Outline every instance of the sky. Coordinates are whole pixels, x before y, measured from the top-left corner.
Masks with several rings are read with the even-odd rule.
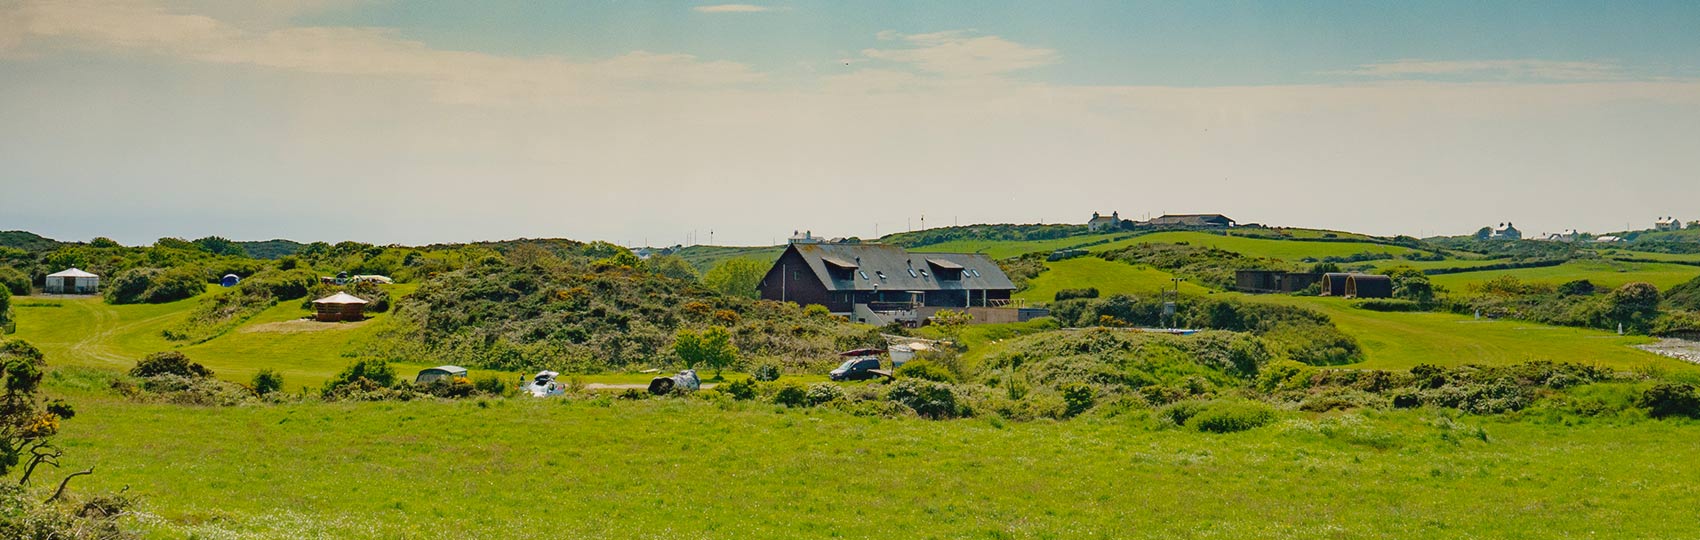
[[[1223,213],[1240,221],[1394,235],[1464,234],[1508,220],[1527,233],[1640,229],[1662,215],[1700,221],[1700,31],[1698,2],[963,2],[643,2],[320,0],[0,0],[0,230],[23,229],[66,241],[104,236],[135,245],[166,236],[417,244],[557,236],[638,245],[780,243],[795,230],[864,238],[923,227],[974,223],[1082,223],[1095,211],[1137,218],[1165,213]]]

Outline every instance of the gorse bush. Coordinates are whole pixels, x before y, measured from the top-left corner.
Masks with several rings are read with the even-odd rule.
[[[32,293],[32,289],[31,280],[28,274],[14,268],[7,266],[0,266],[0,289],[4,289],[17,296],[26,296]]]
[[[751,371],[751,375],[754,380],[764,382],[777,380],[781,375],[780,367],[776,364],[771,362],[762,362],[755,366]]]
[[[933,419],[953,418],[962,415],[965,411],[959,406],[956,395],[951,386],[947,384],[917,379],[902,379],[892,384],[886,394],[888,400],[908,407],[922,417]]]
[[[791,407],[800,407],[809,405],[807,390],[803,385],[795,382],[779,383],[772,400],[776,404]]]
[[[1645,391],[1636,402],[1637,406],[1648,409],[1649,415],[1655,418],[1679,417],[1700,418],[1700,394],[1693,385],[1682,383],[1661,383]]]
[[[906,362],[894,372],[895,376],[901,378],[910,378],[949,383],[956,380],[955,375],[948,369],[924,358],[916,358]]]
[[[283,386],[283,380],[282,375],[271,369],[265,368],[258,371],[254,376],[251,383],[254,392],[258,395],[265,395],[280,391]]]
[[[140,361],[129,372],[130,376],[143,377],[151,377],[161,375],[174,375],[180,377],[193,379],[210,377],[213,373],[210,369],[192,361],[183,353],[176,351],[167,351],[150,354]]]
[[[1091,299],[1099,297],[1099,290],[1095,288],[1084,288],[1082,289],[1063,289],[1056,292],[1054,298],[1056,301],[1060,301],[1076,299]]]
[[[753,399],[757,396],[758,392],[757,386],[754,379],[738,379],[719,387],[720,390],[731,397],[736,400],[749,400]]]
[[[110,304],[161,303],[185,299],[205,292],[207,279],[198,268],[179,267],[170,269],[146,268],[134,268],[118,274],[104,286],[104,296]]]
[[[1247,401],[1233,401],[1222,403],[1214,403],[1193,415],[1185,421],[1185,425],[1201,431],[1215,433],[1229,433],[1249,430],[1266,425],[1274,421],[1276,417],[1274,410],[1265,404]]]
[[[832,383],[814,383],[807,387],[804,398],[807,404],[811,406],[818,406],[840,400],[845,397],[845,392],[839,385]]]
[[[1096,400],[1096,389],[1090,385],[1076,382],[1064,385],[1061,390],[1061,394],[1066,407],[1065,414],[1072,417],[1080,414],[1092,408]]]

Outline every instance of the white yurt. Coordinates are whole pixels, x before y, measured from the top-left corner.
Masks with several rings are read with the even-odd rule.
[[[43,288],[45,292],[52,294],[94,294],[98,292],[99,284],[99,276],[73,267],[63,271],[47,275],[44,281]]]

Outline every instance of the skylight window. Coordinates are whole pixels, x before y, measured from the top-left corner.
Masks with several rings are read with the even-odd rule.
[[[969,271],[973,277],[980,277],[979,271],[975,270],[969,270]]]
[[[918,277],[918,276],[915,270],[911,268],[912,269],[908,269],[908,273],[910,274],[912,278],[914,278]]]
[[[862,279],[867,280],[869,279],[868,275],[863,271],[858,270],[856,274],[859,274]]]
[[[876,274],[878,278],[882,280],[886,279],[886,275],[881,271],[876,271]]]

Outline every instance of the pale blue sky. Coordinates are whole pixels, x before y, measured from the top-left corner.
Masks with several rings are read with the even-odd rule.
[[[1640,227],[1662,214],[1700,220],[1700,31],[1700,2],[801,2],[734,4],[666,2],[435,2],[312,0],[238,3],[215,0],[0,0],[0,229],[22,228],[72,240],[104,235],[139,244],[164,235],[418,243],[544,235],[667,245],[715,229],[717,243],[766,243],[800,228],[835,237],[891,232],[913,223],[1079,221],[1092,212],[1223,211],[1241,220],[1395,234],[1464,233],[1507,218],[1532,231]]]

